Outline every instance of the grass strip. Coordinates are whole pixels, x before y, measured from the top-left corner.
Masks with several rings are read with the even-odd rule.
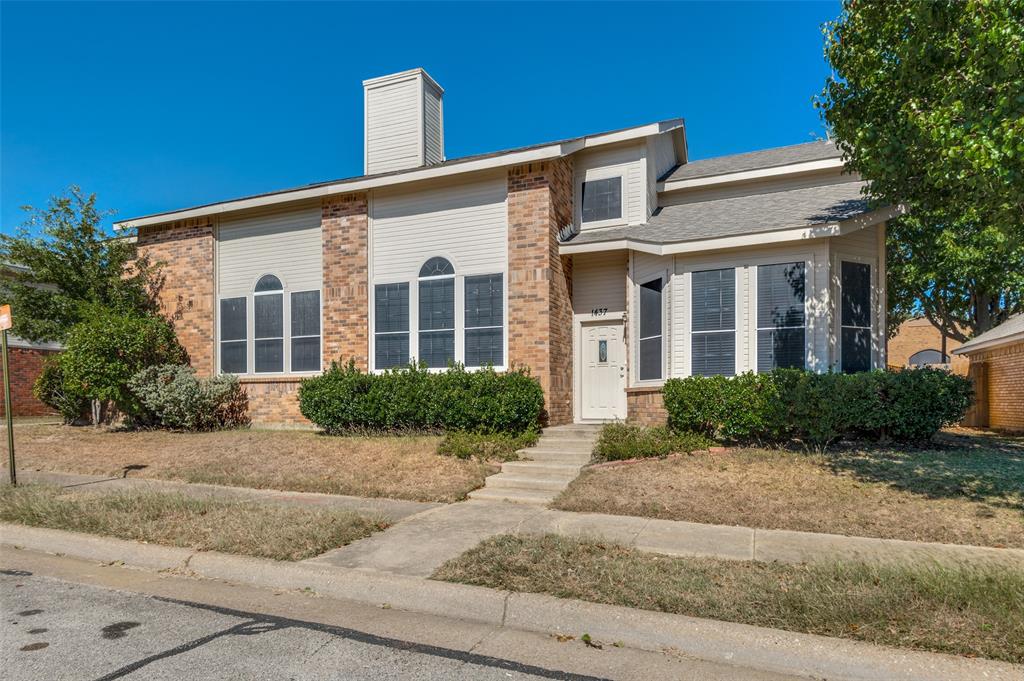
[[[103,493],[73,493],[54,486],[33,484],[16,487],[0,485],[0,520],[32,526],[88,533],[179,547],[225,552],[288,561],[302,560],[354,541],[386,527],[385,521],[345,510],[305,508],[191,497],[173,493],[126,491]]]
[[[931,651],[983,657],[1017,663],[1024,660],[1024,570],[930,564],[909,567],[854,563],[800,565],[659,556],[608,543],[549,535],[503,535],[490,539],[438,568],[433,579],[575,599]]]

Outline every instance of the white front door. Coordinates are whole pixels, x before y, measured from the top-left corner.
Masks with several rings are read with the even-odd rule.
[[[580,417],[585,420],[593,419],[608,420],[626,418],[625,345],[623,335],[623,325],[621,321],[584,324],[582,328],[582,353],[581,402]]]

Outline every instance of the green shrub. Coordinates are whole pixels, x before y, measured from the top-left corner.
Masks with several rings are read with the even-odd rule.
[[[431,372],[424,368],[412,366],[371,374],[360,372],[351,361],[345,367],[336,362],[322,375],[303,380],[299,390],[300,409],[303,415],[330,435],[355,431],[416,430],[519,434],[537,428],[543,407],[543,393],[538,382],[524,368],[498,373],[491,369],[467,371],[458,364],[443,372]]]
[[[703,436],[695,433],[675,433],[665,427],[648,427],[618,422],[603,425],[594,449],[595,458],[606,461],[667,456],[672,453],[689,452],[707,447],[713,443]]]
[[[86,319],[70,329],[59,361],[66,389],[89,399],[113,403],[124,414],[133,418],[146,416],[145,408],[128,387],[129,380],[143,368],[163,364],[185,364],[188,356],[177,340],[172,327],[162,318],[151,316],[125,316],[100,307],[93,307]]]
[[[909,442],[926,441],[943,427],[960,421],[970,405],[973,393],[970,382],[966,378],[935,369],[923,368],[896,372],[877,371],[852,374],[824,373],[785,369],[763,374],[748,373],[729,378],[696,376],[666,381],[664,396],[670,427],[674,432],[692,432],[720,440],[740,442],[782,442],[795,438],[820,449],[842,437]]]
[[[59,355],[48,358],[44,363],[41,372],[33,386],[33,395],[44,404],[56,410],[62,417],[65,423],[74,423],[82,417],[88,407],[88,400],[76,387],[65,382],[63,371],[61,367]]]
[[[485,461],[509,461],[518,459],[517,451],[535,445],[539,437],[537,430],[531,430],[520,434],[494,433],[485,433],[454,431],[446,433],[437,450],[438,454],[464,459],[474,458]]]
[[[135,374],[129,382],[130,389],[151,416],[150,423],[166,428],[191,431],[205,431],[247,425],[249,421],[247,414],[247,397],[236,376],[224,375],[201,379],[197,378],[193,369],[189,366],[169,364],[146,368]]]

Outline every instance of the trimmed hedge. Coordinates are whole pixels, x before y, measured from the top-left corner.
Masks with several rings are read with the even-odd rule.
[[[455,431],[446,433],[437,450],[437,454],[464,459],[475,459],[483,461],[510,461],[517,460],[519,450],[536,445],[540,434],[534,429],[519,434],[495,433],[482,433]]]
[[[746,373],[733,377],[691,377],[665,381],[664,398],[670,427],[677,432],[692,432],[720,440],[739,442],[781,442],[797,439],[821,448],[842,437],[909,442],[926,441],[944,426],[958,423],[963,417],[973,400],[973,390],[969,379],[936,369],[922,368],[894,372],[876,371],[853,374],[827,373],[782,369],[763,374]]]
[[[351,361],[345,367],[336,362],[323,375],[303,380],[299,392],[300,412],[328,434],[364,431],[416,430],[519,434],[537,428],[543,407],[543,393],[539,384],[524,368],[498,373],[490,369],[469,372],[457,364],[443,372],[431,372],[424,368],[411,366],[374,374],[360,372]]]
[[[609,461],[661,457],[676,453],[690,452],[706,448],[715,443],[702,435],[686,432],[674,432],[663,426],[650,427],[618,422],[604,424],[594,448],[594,458],[603,461]]]
[[[143,424],[154,425],[169,429],[191,431],[207,431],[245,426],[249,424],[247,396],[235,375],[221,375],[199,379],[191,366],[167,364],[150,367],[138,372],[129,382],[129,387],[149,413],[136,415],[136,420]]]

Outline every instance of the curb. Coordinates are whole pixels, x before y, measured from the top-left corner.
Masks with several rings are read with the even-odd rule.
[[[245,583],[257,587],[281,589],[311,589],[326,597],[546,634],[589,634],[597,640],[621,642],[628,647],[652,651],[667,651],[709,661],[772,672],[853,681],[958,681],[965,678],[998,681],[1019,679],[1024,668],[1009,663],[892,648],[848,640],[558,598],[541,594],[515,593],[361,569],[327,567],[306,563],[290,563],[160,546],[70,532],[1,523],[0,540],[5,550],[23,549],[188,576]]]

